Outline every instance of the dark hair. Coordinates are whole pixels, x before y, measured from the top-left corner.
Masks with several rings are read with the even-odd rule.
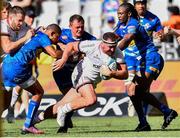
[[[130,12],[131,13],[131,17],[132,17],[138,20],[138,14],[134,7],[131,3],[123,3],[118,7],[122,7],[126,8],[126,12]]]
[[[174,15],[179,15],[180,13],[179,7],[177,6],[169,6],[168,9],[168,11],[172,13]]]
[[[36,17],[35,10],[36,9],[32,6],[28,6],[24,8],[25,14],[27,16],[34,18]]]
[[[141,3],[147,4],[147,0],[133,0],[134,5],[138,2],[143,2]]]
[[[11,7],[9,10],[9,15],[12,14],[23,14],[21,15],[25,16],[25,12],[24,12],[23,8],[22,8],[18,6],[13,6],[15,7]]]
[[[61,28],[56,24],[52,24],[48,25],[46,29],[49,30],[50,29],[54,31],[54,32],[59,34],[60,36],[61,32]]]
[[[6,1],[3,0],[2,2],[2,6],[1,10],[5,8],[9,11],[10,8],[12,7],[10,3]]]
[[[102,39],[106,41],[108,41],[110,38],[111,42],[117,43],[119,39],[119,38],[115,33],[111,32],[107,32],[103,34],[103,38]]]
[[[78,22],[82,21],[80,22],[84,23],[84,20],[82,16],[77,14],[75,14],[71,16],[69,20],[70,23],[74,21],[75,20],[79,21]]]

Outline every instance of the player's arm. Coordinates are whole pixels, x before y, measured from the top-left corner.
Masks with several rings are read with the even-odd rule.
[[[111,77],[118,79],[127,79],[128,78],[128,74],[127,65],[124,63],[117,63],[117,71],[112,70],[110,76]]]
[[[57,44],[60,48],[61,49],[64,51],[66,47],[66,45],[60,42],[57,43]]]
[[[54,58],[61,58],[62,57],[63,51],[61,50],[57,50],[52,46],[47,46],[43,49],[45,49],[45,53],[49,55]]]
[[[12,53],[19,49],[24,43],[34,35],[34,30],[32,29],[30,29],[26,34],[25,36],[14,42],[13,43],[10,39],[10,36],[7,34],[1,34],[1,44],[2,48],[5,53]]]
[[[135,37],[136,36],[132,33],[129,33],[127,34],[119,41],[118,46],[121,50],[123,50],[127,48],[130,43]]]
[[[53,63],[53,71],[55,71],[61,69],[64,65],[68,59],[69,56],[73,54],[71,53],[78,52],[79,51],[78,44],[79,46],[79,42],[71,42],[73,43],[68,43],[63,53],[62,58],[58,60]]]

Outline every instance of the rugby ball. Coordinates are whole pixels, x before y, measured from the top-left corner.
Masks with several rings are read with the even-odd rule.
[[[111,58],[110,58],[105,62],[105,66],[106,64],[108,66],[110,70],[115,70],[116,72],[117,68],[117,63],[115,59]],[[100,74],[103,81],[104,80],[109,80],[111,77]]]

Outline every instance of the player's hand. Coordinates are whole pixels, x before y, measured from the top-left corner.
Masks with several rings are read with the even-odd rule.
[[[171,30],[171,27],[169,26],[165,26],[164,29],[164,34],[166,35],[170,34]]]
[[[54,63],[53,61],[52,67],[53,71],[55,71],[59,70],[63,67],[65,63],[64,60],[60,59],[58,61],[57,59]]]
[[[26,34],[25,36],[27,41],[28,40],[33,36],[35,35],[35,33],[34,29],[29,29]]]
[[[164,35],[163,31],[158,31],[160,32],[154,32],[153,35],[154,39],[155,39],[159,40],[157,41],[160,42],[164,39]]]
[[[100,68],[100,74],[105,76],[110,77],[111,75],[111,71],[108,66],[104,65],[103,64]]]

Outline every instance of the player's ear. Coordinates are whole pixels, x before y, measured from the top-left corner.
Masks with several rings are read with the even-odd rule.
[[[128,12],[128,16],[131,17],[132,13],[130,12]]]

